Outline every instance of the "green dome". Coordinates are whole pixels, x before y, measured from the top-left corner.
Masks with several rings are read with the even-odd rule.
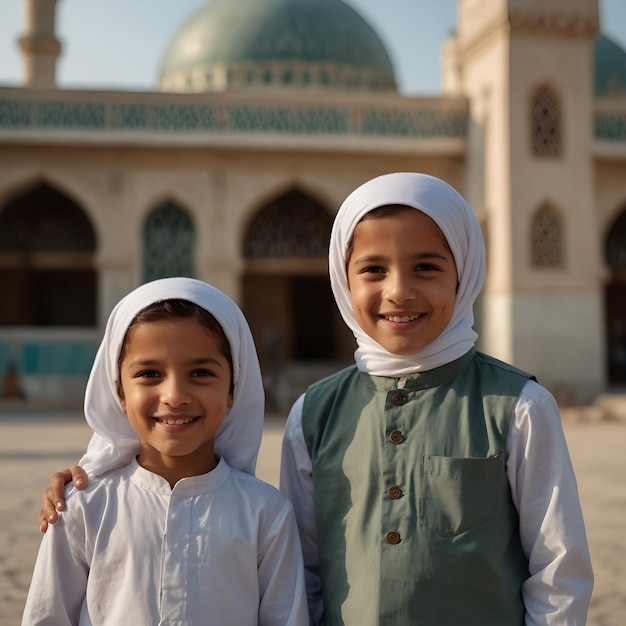
[[[617,44],[612,40],[604,35],[598,35],[595,40],[595,96],[613,96],[626,94],[626,52]]]
[[[355,88],[375,90],[396,88],[392,64],[380,39],[364,19],[342,0],[215,0],[200,8],[186,21],[168,44],[161,62],[159,84],[161,89],[177,91],[211,91],[245,87],[264,86]]]

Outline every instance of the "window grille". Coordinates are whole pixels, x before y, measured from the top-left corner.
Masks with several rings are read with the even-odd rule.
[[[558,100],[549,89],[543,88],[536,95],[532,104],[531,119],[533,154],[539,156],[559,156],[561,152],[561,112]]]
[[[333,217],[315,201],[299,191],[293,190],[269,204],[256,215],[249,226],[244,245],[244,256],[248,258],[253,257],[326,257],[328,253],[328,246]]]
[[[144,281],[148,281],[166,277],[181,276],[194,277],[194,250],[195,234],[192,219],[186,211],[173,202],[167,201],[152,211],[147,217],[144,228],[144,251],[143,266]]]
[[[564,262],[563,255],[563,230],[560,217],[554,209],[548,205],[544,205],[535,214],[532,221],[531,235],[532,239],[531,244],[531,252],[532,266],[536,268],[558,268],[563,267]]]

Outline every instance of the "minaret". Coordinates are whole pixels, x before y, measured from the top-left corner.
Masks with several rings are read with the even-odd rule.
[[[25,0],[25,34],[18,40],[23,56],[24,77],[23,82],[24,86],[36,88],[55,88],[56,60],[61,51],[61,44],[55,35],[55,16],[57,0]]]
[[[458,34],[443,47],[444,94],[467,96],[470,106],[466,168],[466,194],[485,228],[488,265],[480,312],[482,321],[480,349],[531,372],[567,402],[587,402],[603,389],[604,349],[601,281],[603,264],[595,220],[592,151],[593,135],[593,43],[599,27],[598,0],[458,0]]]

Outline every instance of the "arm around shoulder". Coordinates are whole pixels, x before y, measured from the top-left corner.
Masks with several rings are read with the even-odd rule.
[[[96,475],[100,475],[107,470],[122,466],[132,458],[123,459],[111,454],[110,445],[97,433],[93,433],[88,444],[87,451],[79,461],[80,465],[75,465],[68,469],[53,473],[50,478],[50,484],[44,494],[40,511],[38,517],[41,532],[46,533],[49,524],[54,524],[58,518],[57,511],[62,511],[65,505],[64,492],[66,483],[73,482],[75,487],[80,490],[87,488],[89,480],[86,468],[89,464],[93,470],[94,461],[98,462],[99,470]]]
[[[294,404],[289,414],[283,436],[280,478],[280,489],[290,500],[294,509],[303,554],[310,619],[311,625],[322,623],[324,611],[319,566],[319,559],[313,493],[312,465],[302,429],[302,414],[304,399],[304,393]]]
[[[83,489],[87,487],[88,483],[88,478],[84,469],[76,464],[74,466],[51,474],[50,479],[50,483],[44,493],[42,500],[42,505],[38,516],[39,526],[42,533],[46,532],[49,524],[54,524],[58,519],[58,511],[62,511],[65,507],[65,486],[72,481],[77,489]]]

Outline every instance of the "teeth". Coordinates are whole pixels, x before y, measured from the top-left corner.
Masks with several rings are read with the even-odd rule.
[[[421,317],[421,313],[417,315],[403,316],[383,316],[388,320],[394,322],[400,322],[405,323],[411,321],[412,321]]]
[[[196,418],[189,418],[187,419],[161,419],[160,421],[165,424],[172,425],[180,425],[188,423],[194,420]]]

